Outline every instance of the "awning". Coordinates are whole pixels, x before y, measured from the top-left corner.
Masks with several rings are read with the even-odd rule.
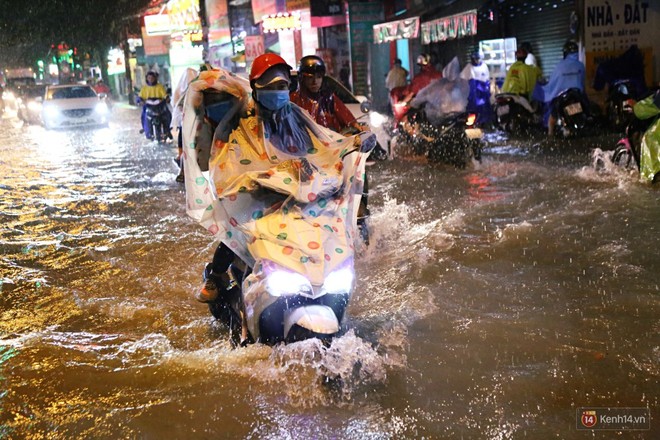
[[[419,34],[420,20],[420,16],[374,25],[373,28],[374,43],[384,43],[402,39],[417,38]]]
[[[477,34],[477,10],[475,9],[466,12],[425,22],[421,24],[421,36],[422,44],[426,45],[435,42],[441,42],[451,39],[455,39]]]

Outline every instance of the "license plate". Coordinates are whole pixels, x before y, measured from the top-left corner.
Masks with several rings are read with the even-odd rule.
[[[480,139],[483,137],[483,133],[481,129],[479,128],[472,128],[464,130],[468,139]]]
[[[565,111],[569,116],[573,116],[574,115],[582,112],[582,107],[580,103],[572,103],[574,104],[570,104],[565,107]]]
[[[509,113],[509,107],[508,105],[505,105],[497,107],[497,115],[500,116],[505,115]]]

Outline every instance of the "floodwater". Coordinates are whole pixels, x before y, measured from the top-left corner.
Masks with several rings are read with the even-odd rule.
[[[185,216],[183,187],[175,181],[174,148],[147,142],[138,132],[138,110],[117,106],[110,128],[50,132],[4,115],[0,130],[0,438],[19,439],[217,439],[509,439],[660,438],[660,189],[637,181],[637,175],[611,167],[606,152],[614,136],[602,136],[574,142],[517,141],[492,133],[482,163],[461,171],[407,159],[370,166],[372,244],[357,261],[357,289],[347,314],[346,333],[327,348],[313,341],[272,348],[260,345],[232,349],[227,332],[192,295],[214,247],[205,231]],[[579,407],[650,407],[650,431],[577,431]]]

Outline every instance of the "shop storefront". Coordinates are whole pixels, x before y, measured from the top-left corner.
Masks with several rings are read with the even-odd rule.
[[[380,24],[373,26],[373,39],[376,44],[390,43],[394,43],[396,48],[395,57],[402,60],[402,66],[410,72],[411,62],[410,63],[411,53],[411,40],[415,40],[419,38],[420,34],[420,17],[417,16]]]
[[[567,40],[572,39],[576,41],[580,41],[579,27],[575,21],[577,2],[573,0],[528,0],[524,2],[516,0],[507,0],[500,5],[500,15],[505,24],[503,37],[516,37],[518,46],[525,42],[530,43],[539,66],[545,75],[550,75],[556,65],[563,57],[562,48]]]
[[[458,56],[462,66],[468,62],[470,53],[480,50],[491,72],[491,78],[502,82],[508,68],[515,60],[515,50],[524,42],[530,43],[539,65],[545,75],[549,75],[562,57],[562,48],[567,39],[579,39],[577,28],[573,22],[576,11],[576,0],[505,0],[496,2],[481,0],[465,0],[422,13],[421,36],[417,50],[430,53],[438,68],[445,66],[454,56]]]
[[[317,55],[321,56],[326,64],[327,74],[340,80],[348,88],[352,90],[353,82],[351,78],[352,64],[350,58],[350,49],[346,21],[346,13],[344,9],[344,2],[340,0],[310,0],[311,27],[317,29],[320,41],[320,47],[317,51]]]

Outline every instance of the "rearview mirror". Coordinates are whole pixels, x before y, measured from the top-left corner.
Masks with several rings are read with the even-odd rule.
[[[367,113],[370,111],[371,107],[371,105],[369,101],[363,101],[360,105],[360,109],[362,113]]]
[[[103,100],[107,98],[107,94],[105,93],[101,93],[97,96],[99,96],[99,99]]]

